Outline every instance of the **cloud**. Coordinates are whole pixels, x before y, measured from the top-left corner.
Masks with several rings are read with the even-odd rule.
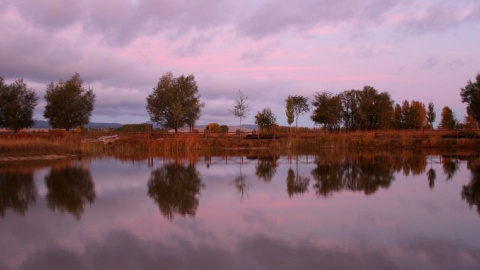
[[[376,21],[385,15],[385,13],[394,7],[395,2],[390,0],[386,1],[378,0],[363,1],[345,0],[338,1],[324,0],[320,1],[312,0],[297,1],[288,5],[279,0],[270,0],[263,3],[259,8],[239,22],[238,30],[241,34],[258,39],[292,30],[301,31],[309,30],[319,25],[337,25],[345,24],[349,25],[358,21],[367,22]]]
[[[431,70],[435,68],[440,62],[440,60],[438,56],[433,55],[429,57],[423,62],[424,63],[419,64],[419,69],[422,70]]]
[[[33,1],[29,0],[16,0],[11,2],[14,6],[17,12],[32,26],[45,28],[50,31],[60,30],[69,26],[81,19],[84,15],[84,7],[82,1],[76,1],[70,2],[59,0]]]
[[[480,17],[478,14],[480,10],[479,4],[477,2],[477,7],[471,7],[463,5],[458,6],[458,2],[442,2],[438,3],[437,2],[423,10],[421,9],[406,17],[399,25],[400,30],[406,33],[416,35],[420,35],[432,32],[441,32],[452,28],[456,28],[460,25],[474,21],[479,21]]]

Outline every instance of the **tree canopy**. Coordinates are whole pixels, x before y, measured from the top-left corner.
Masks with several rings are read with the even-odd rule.
[[[426,118],[426,120],[429,124],[431,129],[432,127],[433,129],[433,123],[436,119],[436,114],[433,102],[431,102],[428,104],[428,108]]]
[[[413,100],[412,99],[411,103],[406,100],[404,100],[401,106],[397,103],[393,112],[393,120],[392,127],[396,129],[420,129],[426,126],[426,122],[427,110],[425,109],[425,105],[421,102]]]
[[[15,133],[22,129],[30,127],[34,124],[33,117],[33,113],[34,109],[37,104],[37,97],[34,91],[27,88],[27,85],[23,81],[23,79],[19,79],[9,85],[4,85],[4,79],[0,76],[0,126],[14,131]]]
[[[82,126],[88,124],[92,113],[94,109],[95,95],[92,89],[83,87],[83,81],[78,73],[75,73],[71,78],[66,81],[61,80],[56,83],[50,83],[47,87],[45,98],[47,103],[43,116],[49,120],[50,125],[54,128],[65,128],[67,131],[78,126]]]
[[[294,122],[295,115],[294,108],[294,101],[292,97],[291,96],[287,96],[289,97],[286,100],[286,111],[285,111],[287,118],[287,122],[290,127],[293,122]]]
[[[206,105],[200,101],[200,95],[193,75],[186,76],[182,75],[175,78],[171,72],[166,72],[159,80],[156,87],[153,88],[152,94],[148,95],[146,108],[152,121],[159,124],[165,128],[174,129],[177,134],[178,129],[187,125],[192,128],[201,115],[201,109]]]
[[[478,73],[476,77],[476,81],[474,83],[470,80],[468,81],[466,86],[463,88],[461,88],[461,93],[460,93],[462,100],[463,103],[467,103],[468,104],[467,109],[467,113],[473,117],[477,122],[480,122],[480,73]]]
[[[262,131],[266,130],[270,132],[272,125],[275,125],[277,120],[275,116],[269,108],[264,108],[262,111],[258,111],[256,115],[255,116],[255,123],[261,130]]]
[[[314,101],[311,103],[314,107],[314,111],[310,118],[317,124],[323,124],[326,130],[332,131],[334,130],[338,130],[340,126],[341,120],[342,105],[340,97],[329,92],[324,92],[318,93],[314,96]]]
[[[295,95],[291,97],[291,98],[293,102],[293,110],[295,114],[296,129],[297,128],[298,130],[298,119],[299,115],[303,114],[309,111],[310,110],[308,102],[308,98],[300,95]]]
[[[439,128],[442,129],[448,129],[450,130],[455,129],[458,122],[452,110],[447,106],[445,106],[442,110],[441,117],[441,121],[439,125]]]

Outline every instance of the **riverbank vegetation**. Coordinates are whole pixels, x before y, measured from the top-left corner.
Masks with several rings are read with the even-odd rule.
[[[134,133],[113,131],[109,132],[99,132],[85,131],[76,133],[55,130],[47,132],[0,133],[0,158],[15,157],[42,157],[55,155],[62,156],[101,155],[117,155],[141,153],[162,153],[191,152],[206,153],[228,151],[257,150],[274,150],[282,152],[290,151],[315,152],[331,149],[428,149],[441,148],[462,149],[466,148],[475,149],[480,149],[480,137],[476,131],[455,131],[427,130],[421,131],[413,130],[363,131],[328,133],[321,130],[315,130],[307,132],[279,132],[268,136],[260,135],[228,133],[180,133],[176,134],[159,132],[148,132]]]

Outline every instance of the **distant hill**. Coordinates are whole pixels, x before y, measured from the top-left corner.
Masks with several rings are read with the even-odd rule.
[[[104,129],[111,128],[115,129],[119,128],[123,126],[123,124],[117,123],[98,123],[92,122],[85,126],[88,128],[97,129]],[[37,129],[50,129],[51,127],[48,121],[40,120],[34,120],[35,124],[31,127]],[[254,129],[258,129],[259,128],[255,125],[251,124],[242,124],[242,130],[245,132],[249,132]],[[233,125],[228,127],[230,132],[234,132],[238,129],[238,125],[234,126]],[[205,125],[199,125],[201,126],[196,126],[196,129],[203,130],[205,127]],[[148,122],[146,123],[153,124],[154,128],[160,128],[160,126],[156,125],[157,124],[152,122]],[[185,127],[185,128],[180,130],[185,132],[189,129]]]
[[[122,124],[116,123],[96,123],[92,122],[85,126],[88,128],[98,129],[113,128],[118,128],[122,127]],[[44,128],[49,129],[51,128],[50,124],[46,121],[40,120],[36,120],[33,122],[35,122],[34,126],[31,128]]]

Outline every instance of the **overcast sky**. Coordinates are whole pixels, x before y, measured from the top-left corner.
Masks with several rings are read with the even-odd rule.
[[[459,118],[463,119],[465,108],[460,99],[459,90],[480,71],[480,0],[300,0],[292,1],[270,0],[175,0],[92,0],[76,1],[54,0],[0,0],[0,75],[10,82],[21,77],[40,97],[35,116],[39,120],[43,118],[45,88],[49,82],[69,79],[76,71],[83,77],[86,86],[93,89],[97,98],[91,122],[143,123],[150,119],[146,110],[146,98],[163,74],[170,71],[176,76],[194,74],[203,101],[206,105],[198,124],[218,123],[232,125],[238,124],[238,119],[229,113],[239,90],[247,94],[252,108],[248,118],[242,123],[253,123],[254,113],[268,106],[277,116],[280,125],[286,125],[285,100],[288,95],[304,95],[312,99],[316,92],[329,91],[336,94],[348,89],[361,89],[367,84],[382,92],[389,92],[395,102],[418,100],[425,103],[434,102],[438,117],[443,106],[450,106]],[[310,113],[301,117],[299,124],[313,127]]]

